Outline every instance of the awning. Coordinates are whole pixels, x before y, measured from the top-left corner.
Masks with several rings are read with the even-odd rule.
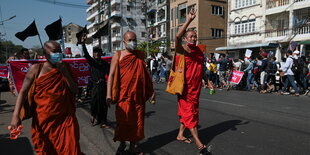
[[[277,43],[261,43],[259,44],[251,44],[245,45],[233,46],[223,47],[219,47],[214,50],[219,51],[226,51],[233,50],[253,48],[266,47],[270,47],[275,48],[279,46],[279,44]]]
[[[308,41],[302,41],[298,43],[301,44],[310,45],[310,40],[306,40]]]

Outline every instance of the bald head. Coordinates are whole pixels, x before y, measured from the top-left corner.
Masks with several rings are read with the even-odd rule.
[[[132,41],[136,41],[136,34],[134,32],[130,31],[129,31],[125,33],[123,37],[125,42]]]
[[[47,53],[47,54],[54,53],[61,53],[61,48],[59,43],[55,41],[51,40],[44,43],[44,48]]]

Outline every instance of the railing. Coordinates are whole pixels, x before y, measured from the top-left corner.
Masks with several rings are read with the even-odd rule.
[[[279,37],[284,36],[288,36],[289,32],[289,29],[287,28],[283,29],[273,30],[267,30],[265,34],[266,38]]]
[[[305,26],[303,27],[298,27],[294,29],[294,33],[301,34],[310,34],[310,26]]]
[[[308,0],[295,0],[295,2],[299,2],[306,1]]]
[[[269,9],[278,7],[288,5],[290,2],[290,0],[267,0],[266,5],[267,9]]]

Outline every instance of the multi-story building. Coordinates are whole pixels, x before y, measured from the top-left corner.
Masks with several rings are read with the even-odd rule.
[[[207,54],[214,53],[216,47],[225,46],[226,44],[226,40],[227,14],[226,16],[227,5],[226,0],[209,1],[205,0],[190,0],[192,1],[184,0],[170,0],[170,34],[172,42],[171,47],[172,51],[175,48],[174,43],[176,34],[180,26],[186,21],[186,17],[193,6],[197,11],[196,15],[196,19],[189,25],[189,29],[197,30],[198,40],[198,44],[205,45],[200,47],[206,47]]]
[[[101,46],[106,53],[109,53],[124,49],[123,40],[123,34],[128,31],[134,31],[137,36],[137,40],[142,41],[146,40],[145,17],[143,10],[144,0],[88,0],[88,4],[91,6],[87,10],[88,15],[87,19],[91,24],[88,25],[89,37],[93,36],[100,28],[105,30],[102,32],[107,32],[108,35],[104,34],[98,34],[100,35],[99,39],[94,39],[93,46]]]
[[[304,53],[310,50],[309,46],[304,45],[308,42],[304,42],[310,38],[310,26],[306,24],[309,20],[310,12],[310,0],[228,0],[228,15],[229,13],[228,22],[227,47],[220,47],[216,49],[220,51],[227,51],[232,56],[239,56],[243,55],[246,49],[251,49],[256,56],[262,47],[267,51],[272,51],[275,53],[279,52],[283,54],[286,50],[290,41],[296,41],[301,43],[301,51]]]
[[[78,25],[73,23],[69,23],[68,25],[64,26],[63,27],[64,42],[67,43],[76,44],[77,42],[76,33],[77,33],[83,29],[84,28]]]
[[[170,41],[169,34],[170,30],[169,21],[169,0],[147,0],[145,4],[146,6],[146,10],[145,10],[147,15],[146,22],[147,29],[150,43],[155,42],[161,42],[162,44],[160,47],[160,52],[163,53],[169,52],[170,46]]]

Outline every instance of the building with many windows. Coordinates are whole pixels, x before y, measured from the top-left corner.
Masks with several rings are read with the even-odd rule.
[[[91,6],[87,10],[88,15],[87,19],[90,23],[87,28],[90,32],[88,37],[94,37],[95,33],[96,36],[93,42],[93,46],[101,46],[106,53],[109,54],[114,53],[115,51],[124,49],[123,40],[123,34],[128,31],[134,31],[137,36],[137,40],[141,41],[146,40],[145,17],[143,10],[144,0],[88,0],[88,4]]]
[[[197,8],[196,19],[189,25],[189,29],[197,30],[198,40],[198,44],[203,45],[205,51],[209,54],[215,52],[215,47],[226,46],[226,39],[227,15],[226,11],[227,9],[227,5],[226,0],[209,1],[205,0],[193,0],[189,1],[185,0],[170,0],[170,34],[172,43],[171,46],[172,50],[174,50],[174,43],[176,34],[180,26],[186,21],[186,17],[192,7]]]
[[[76,44],[77,42],[76,33],[77,33],[83,29],[84,28],[78,25],[73,23],[69,23],[68,25],[64,26],[63,27],[64,42],[67,43]]]
[[[146,10],[147,18],[146,25],[148,33],[149,41],[150,43],[155,42],[161,42],[162,44],[160,47],[160,52],[163,53],[169,52],[170,47],[169,44],[170,40],[169,35],[170,28],[169,24],[169,0],[146,0]]]
[[[308,41],[310,37],[310,26],[306,24],[309,20],[310,14],[310,0],[228,0],[228,15],[229,15],[227,24],[228,28],[227,35],[227,46],[217,48],[218,51],[227,51],[232,56],[237,57],[243,55],[246,49],[251,49],[256,56],[262,47],[267,51],[271,51],[280,55],[277,59],[281,59],[281,53],[283,54],[287,49],[289,45],[289,42],[294,41],[299,42],[300,46],[299,47],[303,54],[308,54],[310,50]]]

